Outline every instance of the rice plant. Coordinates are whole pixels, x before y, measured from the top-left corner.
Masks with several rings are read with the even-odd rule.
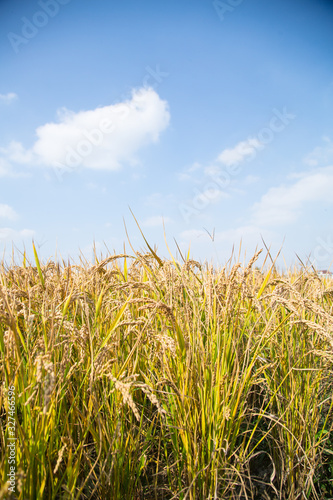
[[[254,268],[260,251],[245,265],[238,263],[220,269],[191,260],[189,254],[181,261],[161,259],[148,245],[149,252],[95,257],[94,263],[41,262],[34,246],[34,262],[29,262],[25,254],[21,265],[1,263],[0,276],[0,444],[0,499],[107,499],[152,500],[265,499],[321,499],[333,497],[332,378],[333,344],[333,290],[331,281],[319,277],[314,270],[300,269],[280,274],[275,266]],[[10,490],[9,431],[15,428],[15,488]],[[9,402],[12,392],[16,395],[14,416]]]

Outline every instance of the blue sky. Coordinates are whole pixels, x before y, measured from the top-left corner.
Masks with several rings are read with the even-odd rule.
[[[191,246],[191,257],[200,261],[209,260],[222,265],[241,244],[241,258],[249,258],[264,239],[274,256],[282,246],[281,264],[292,265],[298,256],[305,261],[309,256],[319,270],[327,268],[333,259],[332,193],[333,189],[333,4],[327,1],[287,0],[208,0],[104,2],[100,0],[51,0],[29,1],[10,0],[0,2],[0,252],[8,258],[13,247],[31,252],[33,238],[44,261],[57,255],[77,261],[80,253],[91,260],[93,242],[99,252],[122,252],[124,243],[129,251],[124,222],[135,250],[144,248],[144,242],[130,212],[131,207],[150,245],[157,245],[160,256],[169,256],[164,241],[162,219],[165,224],[167,241],[173,253],[177,254],[174,238],[184,252]]]

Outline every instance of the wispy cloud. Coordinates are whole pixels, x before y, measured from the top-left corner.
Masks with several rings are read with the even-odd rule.
[[[29,229],[17,230],[13,228],[9,227],[0,227],[0,241],[2,244],[8,242],[19,242],[33,238],[35,234],[35,231]],[[19,217],[13,208],[7,204],[0,204],[0,221],[3,219],[11,221],[16,221]]]
[[[10,93],[4,94],[0,94],[0,103],[9,104],[18,98],[17,94],[16,94],[12,92]]]
[[[249,224],[250,225],[245,225],[223,231],[217,232],[215,236],[216,241],[232,243],[238,241],[245,239],[248,242],[250,239],[252,243],[256,243],[260,242],[260,229],[258,226]]]
[[[198,174],[202,174],[202,172],[207,176],[213,177],[221,173],[221,168],[235,166],[247,160],[249,161],[255,157],[258,150],[263,149],[263,146],[257,138],[250,138],[236,144],[233,148],[225,148],[215,159],[212,163],[207,166],[203,166],[198,162],[196,162],[178,174],[178,180],[185,181],[189,180],[193,182],[198,182]]]
[[[254,175],[248,174],[244,179],[244,185],[251,185],[256,183],[260,181],[260,177]]]
[[[182,238],[183,242],[187,243],[191,242],[196,239],[204,237],[208,239],[209,241],[209,235],[204,230],[194,229],[190,229],[188,230],[182,231],[180,234],[180,238]]]
[[[308,165],[313,167],[318,165],[325,166],[330,163],[333,163],[333,143],[326,135],[323,139],[324,144],[317,147],[304,158],[304,162]]]
[[[170,218],[169,217],[157,216],[151,216],[143,221],[142,225],[146,227],[163,227],[163,221],[165,225],[166,224],[172,222]]]
[[[262,127],[254,136],[252,135],[246,139],[237,143],[233,148],[225,148],[210,165],[203,168],[198,164],[193,164],[196,166],[195,170],[199,170],[198,174],[193,173],[188,169],[178,175],[180,180],[188,180],[197,185],[200,181],[199,175],[203,173],[211,178],[209,184],[211,189],[215,184],[215,190],[225,190],[231,183],[231,179],[240,174],[242,170],[240,164],[246,161],[250,161],[256,158],[257,152],[262,150],[274,140],[275,136],[283,131],[296,116],[283,107],[282,110],[274,108],[270,119],[267,126]],[[208,199],[205,195],[205,203],[200,208],[196,206],[198,197],[196,193],[189,204],[180,204],[180,209],[184,218],[188,223],[190,215],[198,215],[202,208],[206,208]],[[201,191],[207,191],[207,182]],[[204,183],[206,179],[201,180]]]
[[[305,205],[310,203],[322,201],[329,203],[333,203],[332,193],[333,191],[333,166],[329,166],[312,171],[299,174],[298,179],[292,183],[270,188],[266,194],[262,196],[261,200],[253,206],[253,223],[262,226],[271,226],[289,224],[295,222],[300,216]]]
[[[4,156],[6,161],[10,161],[12,163],[24,164],[28,164],[33,163],[34,159],[37,160],[34,156],[33,151],[25,149],[22,144],[16,141],[11,141],[6,148],[0,148],[0,153]]]
[[[256,150],[264,148],[258,139],[252,138],[254,139],[249,139],[240,142],[233,148],[228,149],[224,149],[220,155],[218,156],[217,161],[224,165],[229,166],[234,165],[240,163],[246,159],[250,159],[255,156]]]
[[[32,174],[25,170],[18,171],[18,170],[14,168],[12,162],[10,161],[6,158],[0,156],[0,178],[3,177],[17,178],[28,177]],[[7,155],[7,149],[0,148],[0,154],[4,154]]]
[[[170,206],[175,205],[176,202],[175,195],[171,193],[172,194],[163,194],[160,192],[155,192],[143,198],[143,203],[147,206],[154,210],[156,213],[156,209],[162,210],[165,209],[170,208]]]
[[[18,217],[17,213],[13,209],[13,208],[6,204],[0,204],[0,217],[1,219],[16,220]]]
[[[199,162],[195,162],[189,167],[185,168],[185,170],[184,171],[177,174],[178,179],[181,181],[193,180],[193,173],[196,172],[201,169],[201,165]]]
[[[9,176],[11,172],[11,165],[9,161],[4,158],[1,158],[0,156],[0,177],[2,177]],[[0,151],[1,153],[1,149],[0,147]]]
[[[11,228],[5,227],[7,228],[1,228],[0,226],[0,239],[1,243],[12,242],[20,242],[26,240],[30,240],[34,237],[35,233],[35,231],[30,229],[16,230]]]

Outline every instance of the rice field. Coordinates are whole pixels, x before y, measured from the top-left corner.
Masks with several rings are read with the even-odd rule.
[[[256,264],[260,251],[246,264],[230,262],[221,269],[194,261],[187,254],[181,261],[161,259],[154,250],[95,258],[95,263],[40,262],[34,246],[34,261],[30,263],[24,254],[19,265],[1,263],[0,272],[0,499],[112,499],[116,500],[333,499],[332,371],[333,353],[333,281],[318,276],[314,269],[295,269],[281,274],[267,256],[261,269]],[[7,482],[11,471],[9,442],[15,434],[14,483]]]

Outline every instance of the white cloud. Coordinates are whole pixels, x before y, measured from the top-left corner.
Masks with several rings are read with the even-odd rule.
[[[249,241],[249,237],[252,243],[256,242],[258,244],[261,240],[261,229],[256,226],[257,225],[249,225],[241,226],[223,231],[217,232],[215,236],[216,241],[233,243],[237,241],[243,240]]]
[[[170,118],[167,102],[162,100],[152,88],[133,90],[131,99],[121,103],[97,108],[92,110],[75,113],[66,109],[61,109],[58,113],[58,123],[48,123],[37,128],[36,132],[37,140],[30,150],[25,150],[21,144],[14,141],[5,149],[1,150],[7,160],[23,164],[34,164],[71,169],[81,166],[94,169],[116,170],[120,168],[123,163],[133,164],[137,162],[137,152],[143,147],[158,140],[161,132],[168,126]]]
[[[304,158],[303,162],[310,166],[319,166],[317,165],[325,166],[333,162],[333,142],[327,137],[323,137],[323,141],[325,142],[325,146],[318,146]]]
[[[11,243],[17,243],[21,242],[25,240],[30,240],[35,236],[35,231],[28,229],[18,230],[8,227],[0,227],[0,244]],[[14,221],[14,220],[18,219],[18,215],[13,208],[6,204],[0,204],[0,219],[5,219]]]
[[[244,141],[239,142],[234,148],[228,149],[223,150],[221,154],[220,154],[216,160],[227,166],[230,166],[241,162],[248,158],[249,159],[255,155],[257,149],[262,149],[262,144],[256,139],[251,139],[251,138]]]
[[[187,168],[182,172],[178,173],[177,176],[180,181],[193,180],[193,173],[197,171],[201,168],[201,164],[198,162],[194,162],[191,166]]]
[[[246,160],[250,160],[255,157],[257,150],[263,149],[263,145],[257,138],[248,138],[248,139],[240,142],[233,148],[224,149],[212,163],[205,167],[203,167],[200,163],[196,162],[190,167],[178,174],[178,179],[182,181],[190,181],[197,184],[201,181],[197,174],[201,174],[201,171],[207,176],[214,178],[218,177],[222,174],[226,167],[230,167],[234,168],[234,166]],[[234,170],[231,175],[235,175]]]
[[[144,203],[145,205],[153,208],[154,209],[158,209],[160,210],[166,208],[164,209],[170,208],[170,206],[175,204],[175,198],[174,194],[168,194],[166,195],[159,192],[156,192],[151,194],[144,198]]]
[[[2,177],[10,175],[11,171],[11,166],[9,162],[4,158],[1,158],[0,156],[0,177]]]
[[[0,218],[3,218],[11,220],[16,220],[18,217],[17,213],[8,205],[6,204],[0,204]]]
[[[201,168],[201,164],[198,162],[194,162],[189,168],[188,166],[187,172],[193,172],[199,170]]]
[[[213,185],[210,187],[208,187],[201,192],[197,195],[195,197],[196,203],[203,204],[212,203],[216,203],[220,201],[222,199],[228,199],[230,198],[230,194],[224,191],[215,183],[210,183]]]
[[[204,236],[207,237],[207,240],[210,239],[208,233],[203,230],[192,229],[190,230],[186,230],[180,233],[180,237],[188,243],[189,242],[198,238],[200,238]]]
[[[0,178],[3,177],[19,178],[20,177],[28,177],[32,174],[26,171],[23,171],[19,172],[14,170],[12,165],[10,161],[4,157],[0,157]],[[1,147],[0,149],[0,154],[1,152],[3,153],[4,151]]]
[[[8,104],[17,99],[18,98],[17,94],[11,92],[11,93],[4,94],[0,94],[0,103]]]
[[[168,217],[156,216],[152,216],[148,218],[142,223],[143,226],[148,227],[163,227],[163,221],[165,225],[166,224],[172,222],[170,218]]]
[[[245,185],[251,185],[257,183],[260,179],[260,177],[256,176],[250,174],[245,177],[244,182]]]
[[[220,166],[212,165],[205,167],[204,171],[205,175],[208,175],[214,177],[214,176],[218,176],[221,174],[222,170]]]
[[[36,231],[28,229],[25,229],[18,231],[11,228],[0,228],[0,242],[7,242],[11,243],[12,242],[16,242],[24,240],[31,240],[34,236]]]
[[[104,186],[94,182],[87,182],[86,184],[86,188],[91,191],[98,192],[104,194],[107,192],[107,188]]]
[[[22,144],[16,141],[11,141],[7,148],[0,148],[0,152],[5,156],[6,160],[15,163],[24,164],[28,164],[34,161],[34,157],[33,152],[24,148]]]
[[[263,195],[260,201],[253,206],[253,223],[262,226],[267,226],[288,224],[297,220],[300,215],[305,204],[322,201],[329,203],[333,202],[332,194],[333,190],[333,166],[323,168],[302,174],[299,179],[290,185],[284,185],[269,189],[267,193]]]

